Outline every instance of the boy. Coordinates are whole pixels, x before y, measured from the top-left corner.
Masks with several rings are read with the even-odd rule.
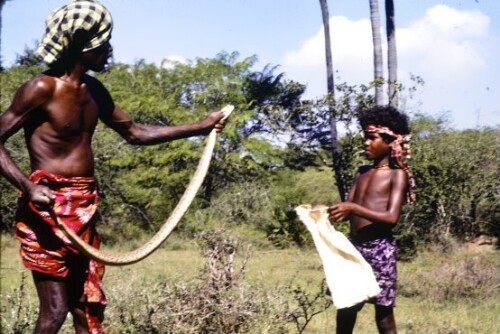
[[[31,270],[40,302],[38,319],[35,328],[35,333],[57,333],[65,320],[68,312],[72,313],[75,333],[104,333],[101,323],[106,302],[102,287],[103,266],[95,261],[90,261],[74,249],[46,212],[52,208],[62,221],[83,239],[95,247],[99,247],[99,237],[95,230],[95,215],[97,204],[97,187],[94,177],[94,162],[91,143],[98,119],[117,132],[129,143],[139,145],[150,145],[192,136],[209,134],[213,128],[220,132],[224,127],[223,112],[213,112],[205,119],[196,123],[176,126],[161,126],[136,124],[114,102],[106,88],[97,79],[86,74],[89,70],[99,72],[104,70],[112,51],[109,41],[111,37],[112,21],[109,11],[99,2],[92,0],[76,0],[52,12],[46,20],[46,32],[37,52],[49,66],[49,70],[33,78],[19,88],[10,106],[0,117],[0,173],[22,192],[17,211],[16,237],[21,243],[21,255],[24,265]],[[15,164],[4,145],[5,141],[23,128],[30,158],[32,173],[28,178]]]
[[[380,294],[369,302],[375,304],[375,316],[377,327],[380,333],[397,333],[393,310],[395,306],[395,299],[397,272],[396,263],[396,244],[392,234],[392,229],[398,222],[403,204],[407,201],[413,203],[415,199],[415,186],[412,174],[407,164],[402,161],[401,157],[409,154],[409,146],[410,132],[407,117],[392,107],[376,107],[360,112],[359,122],[364,132],[364,151],[367,158],[373,162],[373,166],[364,166],[359,169],[355,177],[354,183],[346,201],[332,206],[328,209],[329,219],[333,222],[338,222],[350,219],[350,240],[371,266],[382,290]],[[358,311],[363,307],[364,303],[352,307],[337,310],[337,334],[352,333],[355,324]]]

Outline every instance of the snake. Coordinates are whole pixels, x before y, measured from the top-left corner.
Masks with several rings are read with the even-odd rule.
[[[87,243],[68,227],[60,221],[54,211],[50,209],[50,214],[52,218],[66,235],[71,242],[81,253],[94,260],[106,265],[121,266],[132,264],[142,260],[151,254],[166,240],[177,225],[189,207],[195,197],[207,174],[215,145],[217,136],[217,132],[214,128],[209,134],[207,138],[206,143],[195,171],[190,181],[178,203],[157,233],[143,245],[136,249],[125,253],[118,253],[100,250]],[[225,120],[234,109],[234,105],[228,105],[221,109],[224,114],[222,120]]]

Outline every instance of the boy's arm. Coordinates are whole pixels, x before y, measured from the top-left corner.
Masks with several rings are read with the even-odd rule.
[[[391,192],[389,196],[389,202],[386,211],[378,211],[372,210],[353,202],[352,201],[351,192],[348,201],[340,203],[329,208],[329,216],[330,220],[338,222],[348,219],[352,215],[358,216],[377,223],[395,225],[399,220],[401,212],[401,209],[404,203],[407,185],[407,176],[405,172],[401,170],[397,170],[394,174],[391,180]]]

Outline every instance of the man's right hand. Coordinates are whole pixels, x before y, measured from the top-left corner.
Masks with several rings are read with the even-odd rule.
[[[213,129],[214,129],[218,132],[220,132],[224,129],[226,121],[224,118],[224,113],[221,111],[216,111],[211,113],[202,121],[204,125],[208,131],[209,132]]]
[[[53,205],[56,197],[53,193],[48,187],[41,185],[36,184],[32,187],[29,192],[29,199],[37,209],[41,210],[45,210]]]

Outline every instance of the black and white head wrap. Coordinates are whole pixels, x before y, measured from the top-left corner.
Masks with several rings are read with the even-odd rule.
[[[79,41],[81,49],[79,51],[85,52],[96,48],[104,44],[110,40],[112,29],[112,18],[110,13],[107,8],[95,0],[76,0],[55,10],[46,18],[46,32],[37,50],[37,52],[49,66],[59,60],[73,46],[75,37],[78,33],[79,37],[84,39]]]

